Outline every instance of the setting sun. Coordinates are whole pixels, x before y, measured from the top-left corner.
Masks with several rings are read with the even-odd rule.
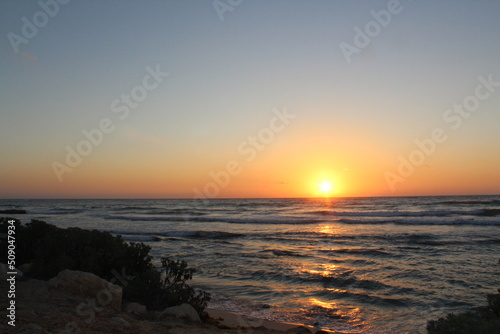
[[[328,196],[331,192],[333,190],[332,183],[328,181],[322,181],[319,186],[319,188],[322,194],[326,196]]]

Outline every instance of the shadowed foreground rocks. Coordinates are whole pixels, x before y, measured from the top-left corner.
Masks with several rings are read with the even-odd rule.
[[[168,308],[161,312],[157,311],[147,311],[145,307],[137,303],[127,303],[122,301],[121,287],[106,281],[93,274],[77,271],[64,270],[57,276],[48,281],[32,279],[18,279],[16,283],[16,327],[8,326],[4,320],[0,326],[0,333],[28,333],[32,334],[69,333],[170,333],[174,334],[187,333],[241,333],[242,329],[228,328],[212,318],[205,322],[201,322],[195,310],[188,304]],[[301,328],[282,330],[272,330],[262,327],[242,330],[246,333],[264,334],[291,333],[307,333],[307,329]],[[0,281],[0,287],[4,292],[7,287],[6,281]],[[2,308],[6,302],[6,297],[2,296]]]

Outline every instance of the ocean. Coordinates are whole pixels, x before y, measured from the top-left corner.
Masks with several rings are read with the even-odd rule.
[[[500,289],[500,196],[454,196],[448,197],[332,198],[318,199],[214,199],[205,201],[175,200],[0,200],[0,210],[14,208],[27,210],[27,215],[10,215],[25,223],[36,218],[61,227],[78,227],[106,231],[122,236],[126,241],[143,242],[151,246],[157,265],[161,256],[184,260],[197,271],[191,284],[212,293],[211,307],[273,320],[301,323],[349,333],[425,333],[426,322],[450,312],[459,312],[485,304],[486,295]]]

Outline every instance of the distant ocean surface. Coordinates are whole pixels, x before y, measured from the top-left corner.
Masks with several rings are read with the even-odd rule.
[[[451,312],[459,312],[485,303],[486,294],[495,292],[500,285],[500,196],[459,196],[449,197],[349,198],[315,199],[215,199],[204,202],[189,200],[0,200],[0,210],[15,208],[28,210],[28,215],[10,215],[25,223],[32,219],[40,219],[62,227],[93,228],[121,235],[127,241],[145,242],[152,247],[152,253],[157,259],[161,256],[184,260],[198,271],[192,284],[213,293],[212,307],[275,320],[309,324],[348,333],[424,333],[426,321]]]

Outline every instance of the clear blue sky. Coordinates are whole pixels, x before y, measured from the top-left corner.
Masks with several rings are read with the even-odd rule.
[[[392,194],[382,187],[384,170],[396,170],[399,155],[406,155],[414,149],[414,139],[426,137],[436,127],[444,127],[443,112],[475,91],[479,76],[493,75],[500,82],[500,1],[400,1],[400,14],[393,15],[389,24],[348,62],[339,47],[342,42],[353,44],[356,26],[361,28],[374,19],[370,12],[386,9],[390,1],[280,1],[246,0],[220,18],[211,1],[72,1],[60,7],[58,13],[16,52],[8,38],[9,32],[22,36],[23,16],[33,23],[33,16],[42,9],[37,1],[8,1],[0,2],[0,115],[0,155],[0,197],[111,196],[190,196],[193,186],[203,187],[207,174],[239,156],[235,149],[245,138],[269,123],[273,108],[286,108],[298,117],[225,191],[227,196],[252,196],[251,182],[283,181],[277,178],[278,170],[262,177],[262,170],[286,168],[265,155],[287,151],[281,159],[289,165],[294,161],[291,155],[306,156],[312,144],[318,152],[311,159],[337,174],[342,170],[355,170],[374,162],[374,172],[358,178],[374,178],[374,187],[366,194]],[[450,172],[458,182],[482,166],[495,180],[471,192],[495,192],[491,185],[500,186],[500,156],[500,94],[499,90],[480,105],[479,109],[442,145],[425,165],[443,166],[433,180],[449,169],[479,159],[481,164]],[[74,147],[83,139],[82,130],[96,127],[104,116],[112,119],[116,128],[72,173],[64,174],[64,182],[59,182],[52,167],[54,161],[64,162],[67,145]],[[170,75],[124,120],[119,120],[110,107],[112,102],[141,83],[149,68],[158,66]],[[164,188],[148,191],[145,187],[155,183],[134,176],[129,187],[123,177],[135,173],[161,175]],[[347,157],[343,163],[341,151],[356,151],[360,146],[381,153],[363,159]],[[116,190],[120,180],[105,184],[102,195],[97,185],[86,188],[81,185],[113,178],[114,174],[122,176],[123,189]],[[422,194],[428,191],[409,181],[401,184],[403,194]],[[363,195],[362,191],[344,186],[346,195]],[[290,190],[275,189],[269,194],[285,197]],[[446,188],[442,192],[463,193],[469,188]],[[179,180],[179,172],[191,180]],[[265,192],[256,191],[254,196],[266,196]],[[289,174],[282,183],[293,182]],[[295,187],[291,195],[301,195]],[[333,162],[321,155],[335,157]]]

